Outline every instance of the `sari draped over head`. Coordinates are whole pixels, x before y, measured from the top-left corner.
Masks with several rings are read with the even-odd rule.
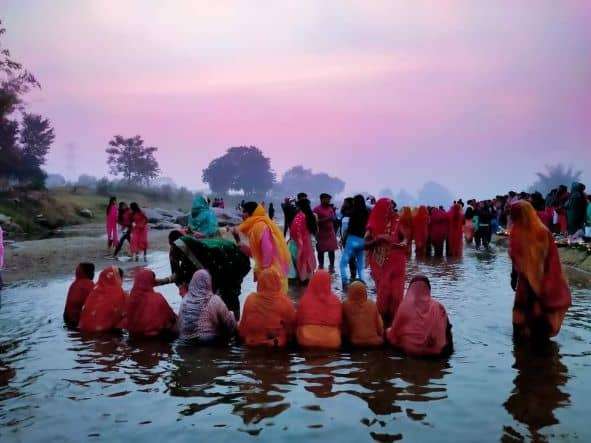
[[[377,300],[377,307],[386,324],[390,324],[404,295],[404,284],[406,269],[406,249],[392,246],[390,242],[397,243],[401,241],[400,224],[392,210],[392,201],[386,197],[378,200],[370,215],[367,228],[373,238],[386,235],[391,240],[388,242],[381,242],[369,251],[368,259],[372,275],[376,284]]]
[[[448,214],[444,211],[438,208],[434,208],[430,216],[429,233],[430,238],[431,242],[435,247],[436,249],[439,248],[443,249],[443,245],[448,235],[449,225],[449,221]]]
[[[202,316],[209,301],[214,296],[212,286],[212,280],[211,276],[207,270],[201,269],[194,274],[189,285],[187,294],[183,298],[179,312],[178,321],[180,337],[186,339],[199,338],[199,320]]]
[[[297,315],[297,334],[298,344],[303,347],[335,349],[341,346],[342,308],[342,304],[336,295],[332,292],[330,275],[327,271],[319,270],[313,276],[303,296],[300,300]]]
[[[412,226],[413,224],[413,234],[415,245],[415,249],[417,257],[422,257],[426,256],[427,250],[427,241],[429,233],[428,222],[429,224],[429,214],[427,209],[425,206],[421,206],[416,209],[413,215]]]
[[[544,334],[551,336],[557,335],[559,331],[566,312],[571,305],[571,293],[563,273],[557,248],[551,233],[544,225],[529,202],[520,200],[510,206],[512,225],[510,233],[509,252],[517,276],[516,293],[513,315],[513,322],[516,327],[531,331],[537,327],[542,327]]]
[[[460,258],[463,254],[463,241],[464,217],[461,205],[455,203],[450,209],[448,213],[449,224],[449,228],[447,242],[447,255],[453,257]]]
[[[436,356],[441,355],[448,344],[447,333],[449,323],[445,309],[442,304],[432,298],[427,278],[419,275],[411,281],[405,297],[399,308],[391,328],[388,331],[388,341],[395,347],[399,348],[405,353],[412,356]]]
[[[281,347],[287,345],[295,333],[296,312],[292,302],[283,291],[283,276],[276,268],[272,267],[261,270],[259,274],[257,284],[257,291],[249,295],[246,300],[238,330],[241,338],[247,346],[260,346]]]
[[[68,292],[63,317],[64,315],[64,320],[67,325],[75,327],[78,325],[80,318],[80,314],[88,296],[94,287],[94,283],[85,273],[81,265],[78,265],[75,272],[75,280],[70,286]]]
[[[284,235],[279,228],[267,215],[263,206],[259,205],[251,216],[249,217],[238,227],[241,232],[248,237],[250,246],[255,263],[255,273],[258,273],[262,268],[269,267],[264,265],[266,261],[265,253],[263,250],[263,240],[266,235],[270,236],[271,241],[273,248],[270,266],[276,266],[283,276],[287,276],[291,262],[290,252],[287,246]]]
[[[98,281],[88,296],[81,312],[78,328],[84,332],[101,332],[124,328],[125,324],[124,320],[126,312],[126,296],[123,290],[119,269],[114,266],[110,266],[102,271],[99,276]]]
[[[216,214],[209,206],[206,199],[200,195],[196,195],[193,201],[191,211],[188,218],[188,225],[192,231],[200,233],[207,237],[209,237],[217,235],[219,231],[218,220]]]
[[[356,346],[378,346],[383,344],[383,321],[374,302],[368,299],[366,285],[359,281],[355,281],[348,286],[347,297],[343,304],[344,335],[348,337],[349,341]]]
[[[141,269],[136,274],[134,280],[134,284],[127,303],[126,328],[131,335],[152,336],[156,336],[171,331],[176,323],[176,315],[165,299],[161,294],[154,291],[155,279],[154,272],[148,269]]]
[[[295,244],[297,250],[295,264],[297,271],[298,278],[302,281],[306,281],[310,279],[314,272],[317,266],[316,257],[313,249],[311,235],[307,225],[306,215],[302,211],[298,212],[293,221],[290,228],[290,234],[291,238]]]
[[[399,229],[400,233],[407,241],[407,255],[411,255],[413,237],[414,237],[413,217],[411,208],[407,206],[403,207],[399,217]]]

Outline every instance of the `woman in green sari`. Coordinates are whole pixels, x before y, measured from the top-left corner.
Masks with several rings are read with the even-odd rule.
[[[210,208],[206,199],[201,195],[196,195],[193,201],[191,211],[188,218],[188,226],[195,236],[203,238],[214,237],[219,234],[219,230],[217,217],[214,211]]]

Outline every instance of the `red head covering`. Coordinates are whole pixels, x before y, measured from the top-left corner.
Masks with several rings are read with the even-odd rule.
[[[431,297],[431,291],[428,279],[423,276],[416,276],[411,282],[404,298],[396,314],[392,327],[388,331],[388,341],[394,346],[399,348],[409,355],[418,356],[432,356],[441,354],[447,343],[446,334],[448,323],[446,311],[442,305]]]
[[[459,204],[455,204],[450,208],[449,215],[448,250],[448,255],[455,257],[461,257],[463,253],[463,230],[464,218],[461,206]]]
[[[417,255],[422,256],[426,254],[426,249],[428,234],[429,234],[428,230],[429,214],[427,208],[424,206],[419,206],[413,215],[413,232]]]
[[[375,236],[383,235],[388,227],[388,223],[392,223],[395,217],[393,210],[393,203],[391,199],[387,198],[380,198],[376,203],[370,214],[366,229],[370,230],[371,234]]]
[[[448,214],[444,211],[438,208],[434,208],[430,216],[430,221],[429,230],[430,236],[432,243],[437,244],[441,244],[447,239],[449,223]]]
[[[127,306],[127,328],[131,334],[153,336],[172,328],[176,321],[176,316],[162,295],[154,291],[155,277],[153,271],[146,269],[142,269],[136,273],[133,286]]]
[[[300,301],[297,314],[297,326],[312,325],[339,327],[342,321],[342,308],[341,303],[337,296],[331,290],[331,282],[330,275],[327,271],[319,270],[313,276],[304,295]]]
[[[121,276],[117,267],[112,266],[103,270],[100,274],[96,285],[88,296],[81,312],[80,321],[78,326],[81,331],[90,332],[95,332],[108,331],[122,327],[124,316],[125,318],[126,298],[122,286]]]
[[[77,326],[79,321],[82,309],[88,297],[94,286],[94,282],[87,276],[81,264],[76,268],[75,279],[68,291],[64,314],[64,319],[66,323],[72,326]]]

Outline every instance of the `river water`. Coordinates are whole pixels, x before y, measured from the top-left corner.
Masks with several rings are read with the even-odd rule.
[[[452,320],[456,351],[447,361],[424,361],[402,357],[389,350],[320,352],[249,350],[237,345],[224,348],[188,348],[176,343],[131,341],[125,336],[110,335],[89,339],[63,328],[61,317],[69,279],[17,283],[1,291],[0,322],[0,442],[159,441],[195,441],[213,437],[214,441],[315,441],[333,439],[342,442],[380,441],[513,441],[532,440],[591,441],[591,430],[587,421],[591,415],[591,290],[572,280],[573,304],[558,338],[540,350],[513,344],[511,321],[512,294],[509,284],[510,265],[505,249],[492,253],[478,253],[468,249],[462,261],[409,262],[409,273],[422,272],[431,278],[434,296],[444,303]],[[169,271],[165,253],[153,253],[149,264],[161,277]],[[175,310],[180,302],[174,286],[160,288]],[[244,294],[253,289],[251,279],[245,282]]]

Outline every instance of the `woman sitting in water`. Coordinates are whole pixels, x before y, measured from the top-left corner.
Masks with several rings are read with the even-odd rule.
[[[154,272],[148,269],[140,269],[136,274],[134,280],[134,284],[127,303],[126,316],[126,328],[132,336],[142,336],[147,337],[176,335],[176,316],[166,300],[161,294],[154,291],[156,281]]]
[[[243,342],[248,346],[284,347],[292,340],[295,332],[296,312],[292,302],[283,290],[283,275],[275,267],[270,267],[261,270],[258,275],[257,292],[250,294],[245,301],[242,317],[239,327],[239,335]]]
[[[387,332],[387,338],[390,344],[408,355],[418,357],[428,356],[432,357],[447,356],[453,352],[453,342],[451,332],[451,326],[445,309],[442,304],[431,297],[431,287],[428,278],[424,276],[416,276],[411,280],[406,294],[398,310],[391,327]]]
[[[343,336],[355,347],[374,347],[381,346],[384,341],[384,331],[383,322],[376,305],[373,301],[368,299],[367,288],[363,282],[355,281],[348,287],[347,298],[343,303]]]
[[[178,321],[178,328],[181,339],[194,340],[202,344],[212,343],[226,339],[233,335],[236,328],[236,321],[234,315],[227,307],[221,298],[213,293],[211,276],[207,270],[202,269],[194,273],[188,288],[188,293],[184,296],[179,310]]]
[[[191,211],[188,218],[188,226],[195,237],[200,238],[214,237],[219,235],[218,219],[215,213],[209,206],[206,199],[200,195],[196,195],[193,201]]]
[[[332,291],[330,275],[327,271],[319,270],[314,274],[304,295],[300,301],[297,314],[297,340],[300,347],[309,348],[338,349],[341,345],[342,306],[340,301]]]
[[[115,266],[111,266],[103,270],[100,274],[97,283],[88,296],[82,309],[78,326],[79,330],[83,332],[104,332],[123,329],[126,310],[126,296],[122,286],[123,271]]]
[[[88,296],[94,287],[94,282],[95,266],[91,263],[80,263],[77,267],[75,273],[75,280],[70,286],[68,292],[63,316],[65,324],[69,327],[73,328],[77,328],[80,318],[80,314]]]
[[[511,204],[510,210],[512,225],[510,233],[509,253],[513,264],[512,286],[515,291],[515,299],[513,311],[513,321],[515,336],[543,339],[557,335],[567,310],[571,305],[571,294],[563,274],[557,248],[551,233],[539,218],[531,204],[523,199]]]

